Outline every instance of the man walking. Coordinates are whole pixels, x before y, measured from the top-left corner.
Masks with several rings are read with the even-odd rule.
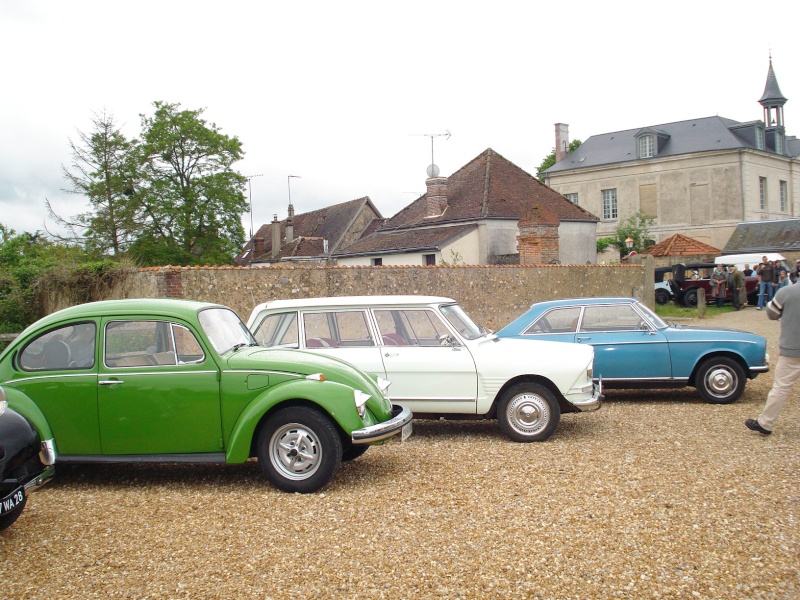
[[[763,306],[772,299],[774,272],[773,264],[764,256],[761,264],[757,272],[759,280],[758,310],[762,310]]]
[[[744,287],[744,278],[742,274],[735,265],[730,265],[728,275],[728,286],[731,291],[733,309],[737,311],[741,309],[742,303],[742,290]]]
[[[767,316],[773,320],[781,319],[781,328],[779,344],[780,356],[775,371],[773,387],[769,393],[764,407],[758,419],[747,419],[745,424],[747,428],[765,435],[771,434],[780,413],[796,381],[800,376],[800,285],[790,285],[779,289],[774,298],[767,305]]]

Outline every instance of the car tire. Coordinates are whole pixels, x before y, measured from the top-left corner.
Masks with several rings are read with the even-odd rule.
[[[682,299],[683,304],[685,307],[692,308],[696,307],[698,303],[698,293],[696,289],[690,289],[685,292]]]
[[[665,305],[669,303],[671,299],[670,294],[664,290],[657,290],[655,293],[655,300],[656,304],[661,305]]]
[[[3,530],[9,527],[18,519],[22,512],[27,502],[27,496],[23,498],[22,502],[15,507],[12,511],[4,515],[0,516],[0,530]]]
[[[347,448],[343,450],[342,457],[342,461],[346,462],[354,460],[366,453],[370,446],[367,444],[350,444]]]
[[[739,399],[743,393],[746,381],[744,370],[736,360],[724,357],[706,359],[699,367],[696,374],[695,385],[700,395],[706,402],[714,404],[730,404]]]
[[[518,442],[539,442],[547,440],[554,432],[560,420],[560,407],[553,393],[544,386],[532,383],[521,383],[513,386],[504,393],[499,403],[497,417],[501,430],[511,439]]]
[[[313,408],[305,407],[289,407],[278,411],[265,422],[259,433],[257,443],[257,454],[260,467],[269,481],[283,491],[294,493],[313,493],[329,483],[341,465],[342,455],[342,443],[337,430],[329,418]]]

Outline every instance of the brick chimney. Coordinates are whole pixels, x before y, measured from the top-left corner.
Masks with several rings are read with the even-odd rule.
[[[278,255],[280,251],[281,245],[281,227],[277,214],[274,214],[273,222],[271,223],[272,233],[272,258]]]
[[[519,232],[518,239],[519,263],[523,265],[528,264],[554,264],[560,262],[559,251],[559,230],[560,220],[556,214],[544,206],[536,205],[519,220],[518,225]]]
[[[294,228],[293,224],[294,214],[294,208],[292,204],[289,204],[288,209],[288,214],[286,224],[286,238],[285,243],[287,244],[291,243],[294,239]]]
[[[555,157],[556,163],[565,158],[569,153],[569,141],[568,124],[560,123],[555,123]]]
[[[427,191],[426,196],[426,218],[431,218],[441,216],[445,211],[447,207],[447,177],[437,177],[435,178],[430,178],[426,180]]]

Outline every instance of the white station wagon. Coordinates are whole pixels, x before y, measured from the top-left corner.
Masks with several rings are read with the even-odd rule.
[[[502,339],[476,325],[458,304],[450,298],[421,296],[363,296],[270,301],[256,306],[247,323],[260,345],[298,348],[340,358],[392,382],[389,391],[392,401],[412,409],[415,418],[456,418],[497,419],[503,432],[518,442],[545,441],[558,426],[561,413],[591,411],[599,408],[603,397],[600,386],[593,384],[592,375],[594,353],[591,347],[555,342]]]

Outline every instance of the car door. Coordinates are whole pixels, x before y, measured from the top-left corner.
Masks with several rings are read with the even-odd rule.
[[[594,378],[602,377],[604,381],[618,380],[655,379],[670,379],[672,375],[669,345],[664,335],[659,331],[630,304],[610,304],[606,305],[585,305],[575,338],[576,343],[591,344],[595,349],[594,368]]]
[[[101,453],[100,433],[97,412],[97,330],[97,323],[92,320],[60,326],[36,337],[23,347],[17,360],[16,369],[20,376],[5,384],[19,389],[35,402],[45,416],[53,432],[60,455],[91,455]]]
[[[186,325],[163,320],[135,318],[125,319],[103,319],[104,343],[98,383],[98,413],[102,452],[106,455],[127,455],[219,452],[223,450],[219,393],[218,366]]]
[[[448,328],[439,314],[430,308],[397,308],[393,309],[375,309],[373,312],[381,338],[383,362],[387,378],[391,383],[389,394],[392,400],[409,407],[416,413],[476,413],[477,373],[474,360],[470,352]]]

